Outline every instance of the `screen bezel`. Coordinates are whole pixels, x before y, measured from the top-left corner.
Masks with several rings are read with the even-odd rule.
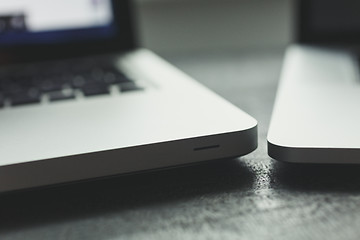
[[[113,7],[114,23],[116,27],[116,31],[115,35],[108,38],[100,39],[95,39],[65,43],[41,44],[26,44],[0,47],[0,64],[10,63],[47,60],[51,59],[68,58],[82,56],[105,53],[115,53],[133,49],[137,46],[134,28],[134,13],[132,4],[133,4],[131,0],[112,0]]]
[[[310,13],[310,5],[313,0],[297,0],[296,5],[296,21],[295,19],[296,25],[296,34],[295,38],[298,43],[320,44],[346,45],[360,45],[360,30],[356,32],[357,31],[345,31],[323,32],[319,32],[315,31],[311,28]]]

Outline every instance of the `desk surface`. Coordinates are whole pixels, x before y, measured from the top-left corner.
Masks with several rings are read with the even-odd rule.
[[[0,239],[7,239],[184,239],[358,239],[360,234],[360,166],[316,165],[298,165],[275,162],[268,157],[266,151],[266,133],[269,122],[282,60],[282,51],[270,51],[266,52],[241,52],[225,54],[209,54],[193,53],[189,55],[165,57],[171,62],[259,120],[259,147],[254,153],[239,159],[211,162],[192,166],[83,183],[0,196]]]

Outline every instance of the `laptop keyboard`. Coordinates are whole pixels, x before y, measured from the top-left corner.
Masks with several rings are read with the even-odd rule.
[[[113,85],[119,92],[125,92],[143,90],[132,79],[115,67],[112,61],[97,61],[88,59],[86,60],[74,60],[40,64],[24,65],[9,68],[5,70],[0,70],[0,107],[9,106],[15,106],[27,104],[38,103],[44,98],[51,102],[76,99],[80,92],[85,97],[101,95],[110,95],[110,89]]]

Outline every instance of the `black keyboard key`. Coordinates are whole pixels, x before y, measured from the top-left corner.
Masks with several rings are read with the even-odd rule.
[[[120,69],[112,64],[107,64],[109,65],[104,65],[100,68],[104,71],[104,73],[108,72],[112,72],[117,73],[124,75],[120,70],[118,70]]]
[[[70,63],[71,66],[69,66],[69,71],[76,74],[77,73],[84,73],[88,72],[97,65],[96,62],[96,61],[89,59],[78,59],[80,60],[75,60]]]
[[[63,89],[64,83],[59,77],[57,78],[49,78],[45,80],[42,81],[40,85],[40,88],[42,92],[46,92],[59,91]]]
[[[128,83],[124,83],[120,84],[120,91],[123,92],[135,91],[139,90],[143,90],[144,89],[140,87],[133,82],[126,82]]]
[[[16,77],[15,79],[15,77],[11,79],[10,78],[11,84],[20,86],[22,88],[29,88],[33,87],[32,77]]]
[[[91,83],[84,85],[81,89],[82,91],[85,96],[91,96],[105,94],[110,94],[108,85],[101,83]]]
[[[23,92],[28,90],[29,89],[24,86],[19,85],[14,83],[6,83],[3,87],[2,92],[3,92],[5,96],[10,96],[15,94],[19,92]]]
[[[101,81],[103,79],[104,75],[104,71],[100,68],[92,68],[90,71],[89,77],[94,80],[97,81]]]
[[[72,82],[71,83],[72,87],[77,88],[81,88],[86,84],[86,80],[84,76],[80,75],[77,75],[72,78]]]
[[[110,72],[105,74],[104,73],[103,80],[104,82],[108,84],[115,84],[117,80],[117,78],[115,74]]]
[[[103,81],[108,84],[113,84],[124,83],[133,82],[133,81],[121,73],[111,72],[106,72],[103,77]]]
[[[49,99],[51,101],[56,101],[63,100],[74,99],[75,97],[74,91],[70,90],[72,89],[68,89],[66,90],[51,92],[48,93]]]
[[[21,91],[13,94],[13,95],[9,97],[10,99],[11,105],[15,106],[20,105],[34,103],[39,103],[41,95],[40,96],[40,91],[36,89],[30,89],[26,91]]]

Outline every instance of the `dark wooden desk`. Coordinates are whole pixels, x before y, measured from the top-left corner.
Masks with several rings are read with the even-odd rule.
[[[224,161],[216,161],[194,166],[120,177],[115,178],[0,196],[0,239],[157,239],[360,239],[360,166],[320,165],[302,165],[278,163],[268,157],[266,151],[266,137],[282,59],[282,51],[244,52],[212,54],[195,53],[181,56],[166,56],[167,59],[201,82],[258,119],[259,123],[259,147],[257,151],[243,158]]]

